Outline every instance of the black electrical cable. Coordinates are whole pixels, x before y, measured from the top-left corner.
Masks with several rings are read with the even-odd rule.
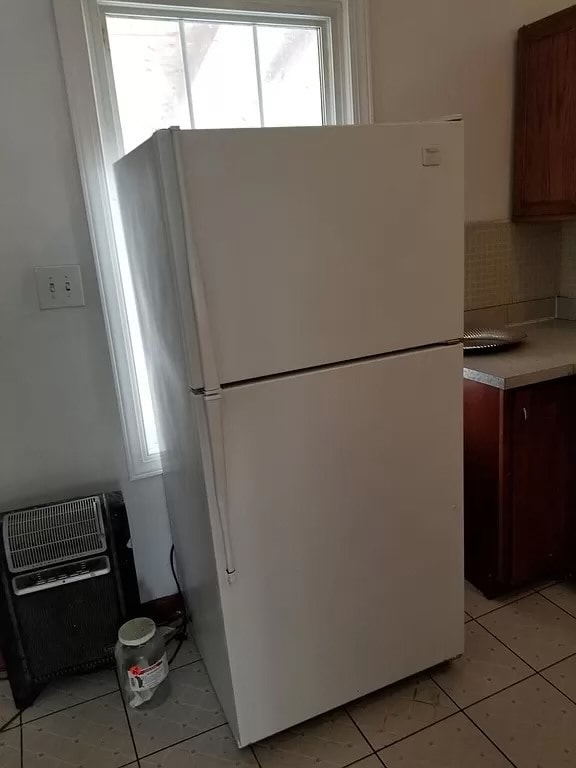
[[[6,730],[10,724],[20,716],[24,710],[20,710],[1,726],[0,727],[0,732],[2,732]]]
[[[180,629],[173,638],[179,638],[179,642],[177,647],[169,661],[169,665],[173,663],[182,646],[184,641],[187,637],[187,619],[185,602],[182,590],[177,576],[174,559],[175,555],[174,545],[172,545],[170,553],[170,565],[172,573],[177,589],[181,606],[182,624]]]

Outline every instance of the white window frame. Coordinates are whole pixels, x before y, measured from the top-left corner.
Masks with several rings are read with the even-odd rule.
[[[119,211],[113,196],[113,182],[110,171],[111,163],[121,152],[115,99],[111,97],[113,84],[105,44],[102,9],[123,14],[150,16],[175,15],[193,18],[216,11],[232,18],[238,14],[253,14],[254,20],[262,21],[262,14],[279,19],[283,15],[324,19],[331,28],[334,47],[323,46],[324,64],[333,62],[335,88],[327,112],[338,123],[372,123],[373,119],[368,0],[169,0],[53,0],[71,117],[100,289],[122,424],[129,476],[132,480],[158,474],[161,470],[160,456],[148,451],[122,279],[114,223]]]

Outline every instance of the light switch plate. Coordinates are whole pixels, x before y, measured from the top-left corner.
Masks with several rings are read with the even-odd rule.
[[[39,302],[41,310],[85,306],[85,302],[80,265],[65,265],[64,266],[38,267],[34,269]]]

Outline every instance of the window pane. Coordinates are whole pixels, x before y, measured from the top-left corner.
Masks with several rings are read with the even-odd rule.
[[[195,128],[241,128],[261,126],[253,33],[251,26],[242,24],[195,22],[185,22],[185,32],[187,63],[192,99],[194,122]]]
[[[157,129],[178,125],[183,128],[190,128],[190,121],[188,108],[178,21],[127,18],[106,16],[111,53],[112,65],[125,152],[129,151],[145,140]]]
[[[259,25],[257,29],[262,85],[265,126],[323,125],[322,93],[320,73],[321,56],[318,30],[300,27],[265,26]]]

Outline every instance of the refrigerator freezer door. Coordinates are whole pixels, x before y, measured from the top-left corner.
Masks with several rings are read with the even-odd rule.
[[[173,132],[179,166],[192,286],[201,282],[202,303],[207,312],[205,350],[211,346],[219,379],[223,384],[457,339],[462,335],[463,301],[463,125],[457,122],[406,125]],[[426,159],[433,149],[436,165],[426,165]]]
[[[241,745],[251,743],[463,652],[462,439],[462,352],[459,344],[397,355],[226,389],[220,401],[206,401],[206,408],[222,408],[229,525],[237,578],[220,590]]]

